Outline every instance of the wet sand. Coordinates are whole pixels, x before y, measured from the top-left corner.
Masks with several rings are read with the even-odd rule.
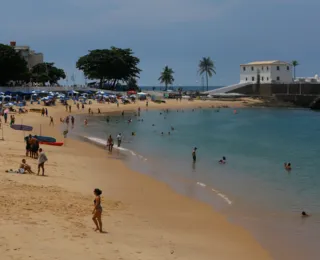
[[[5,173],[7,169],[17,169],[21,160],[25,157],[24,132],[10,129],[9,125],[4,125],[4,141],[0,141],[0,198],[1,222],[0,247],[1,259],[114,259],[199,259],[203,260],[218,259],[270,259],[269,255],[254,239],[250,233],[241,227],[229,223],[224,216],[215,212],[211,206],[175,193],[169,186],[150,177],[130,170],[120,160],[116,160],[98,147],[84,142],[67,139],[66,146],[60,147],[42,145],[49,159],[46,165],[46,177],[24,174]],[[48,108],[56,123],[55,127],[49,127],[49,118],[31,112],[24,115],[16,115],[16,122],[34,126],[33,134],[39,134],[41,125],[42,135],[57,137],[57,141],[63,141],[59,119],[67,114],[63,105],[57,104],[57,106]],[[226,105],[233,107],[243,107],[242,101],[236,102],[182,101],[181,103],[174,100],[160,105],[149,102],[149,109],[208,107]],[[94,197],[91,191],[98,187],[103,191],[102,198],[104,233],[96,233],[91,218]],[[116,111],[129,110],[146,109],[144,102],[118,107],[113,104],[95,104],[90,106],[96,114],[99,107],[102,113]],[[35,159],[27,158],[27,161],[35,172],[37,163]],[[76,107],[72,104],[72,111],[77,112]],[[87,113],[88,105],[82,113]],[[37,108],[41,105],[32,105]]]

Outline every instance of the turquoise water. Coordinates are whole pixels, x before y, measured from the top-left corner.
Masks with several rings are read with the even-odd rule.
[[[238,114],[234,114],[232,109],[222,109],[218,112],[213,109],[201,109],[180,111],[172,110],[167,113],[156,111],[143,111],[140,117],[129,115],[113,117],[108,124],[104,117],[89,117],[89,127],[77,127],[76,132],[81,135],[97,137],[105,140],[107,135],[112,134],[114,138],[119,131],[124,135],[123,147],[129,150],[123,153],[129,165],[162,180],[169,182],[182,193],[202,199],[212,204],[228,216],[233,221],[238,222],[252,229],[257,238],[275,251],[274,256],[278,259],[317,259],[316,242],[319,238],[320,210],[320,161],[317,157],[320,153],[320,114],[307,110],[281,109],[246,109],[237,109]],[[191,154],[194,146],[198,147],[197,162],[193,164]],[[311,213],[312,217],[302,221],[299,215],[304,210]],[[284,162],[291,162],[293,170],[287,173],[283,166]],[[228,162],[224,165],[219,165],[218,160],[225,155]],[[131,124],[126,123],[129,118],[133,119]],[[171,130],[172,125],[176,130]],[[132,136],[133,131],[136,135]]]

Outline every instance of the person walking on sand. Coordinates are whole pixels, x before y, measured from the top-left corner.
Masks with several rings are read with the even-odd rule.
[[[71,105],[69,105],[69,113],[71,113]]]
[[[75,119],[72,115],[71,118],[72,128],[74,128]]]
[[[49,126],[52,126],[50,125],[54,126],[54,123],[53,118],[54,117],[50,116],[50,121]]]
[[[40,173],[40,169],[42,169],[42,176],[44,176],[45,170],[44,165],[47,160],[48,160],[46,155],[40,147],[39,151],[38,164],[38,171],[37,175],[41,174]]]
[[[94,208],[92,212],[93,216],[92,219],[96,227],[95,231],[99,231],[100,233],[104,232],[102,230],[102,222],[101,218],[102,214],[101,197],[102,192],[100,189],[96,188],[94,191],[95,198],[94,201]]]
[[[194,164],[196,161],[196,155],[197,147],[195,147],[192,152],[192,156]]]
[[[46,107],[45,110],[46,117],[48,117],[48,109]]]

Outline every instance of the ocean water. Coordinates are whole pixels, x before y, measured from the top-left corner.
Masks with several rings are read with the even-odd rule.
[[[82,137],[95,143],[105,143],[109,133],[115,138],[120,131],[124,137],[121,149],[115,149],[113,156],[119,156],[132,168],[166,182],[179,192],[211,204],[234,222],[242,225],[251,230],[254,235],[272,254],[275,259],[320,259],[320,254],[317,249],[320,237],[320,162],[318,158],[320,153],[320,114],[309,110],[250,108],[238,109],[236,115],[233,110],[225,108],[218,111],[214,109],[171,110],[167,113],[160,111],[142,111],[140,116],[128,113],[123,116],[113,116],[108,124],[105,116],[90,116],[88,127],[82,127],[83,116],[77,119],[78,125],[73,132],[74,137]],[[193,147],[197,147],[197,162],[193,164],[191,155]],[[284,162],[290,162],[293,168],[290,173],[283,169]],[[299,216],[303,210],[310,213],[311,217],[303,219]],[[227,159],[227,163],[221,166],[218,162],[224,155]],[[127,122],[131,117],[132,123]]]

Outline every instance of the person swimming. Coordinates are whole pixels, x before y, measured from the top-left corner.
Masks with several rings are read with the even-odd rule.
[[[291,171],[292,167],[291,168],[291,163],[284,163],[284,167],[287,171]]]
[[[309,217],[311,215],[307,214],[304,210],[301,214],[302,217]]]
[[[223,155],[222,159],[219,160],[220,165],[221,164],[225,164],[226,162],[226,157],[224,156]]]

